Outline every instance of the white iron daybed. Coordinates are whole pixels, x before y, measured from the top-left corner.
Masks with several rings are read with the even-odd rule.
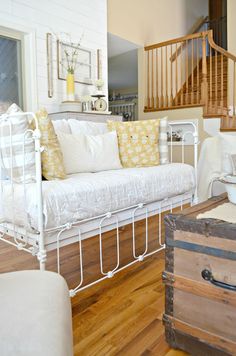
[[[41,160],[40,133],[36,125],[36,130],[32,132],[35,143],[36,183],[17,184],[10,180],[1,179],[1,191],[2,209],[0,225],[0,240],[12,245],[22,250],[37,256],[41,270],[45,269],[47,251],[56,249],[58,272],[60,272],[60,247],[79,241],[80,257],[80,279],[76,288],[70,291],[71,296],[101,280],[112,277],[117,272],[165,248],[165,244],[161,241],[161,212],[171,210],[175,207],[181,207],[187,203],[197,202],[196,180],[197,174],[198,134],[196,125],[191,122],[183,122],[182,125],[191,125],[193,129],[184,134],[193,136],[194,158],[194,167],[184,164],[184,139],[182,143],[182,163],[172,163],[174,145],[170,141],[170,164],[153,167],[125,169],[95,173],[82,173],[70,175],[67,179],[59,181],[42,181]],[[103,277],[87,285],[83,285],[83,240],[99,234],[100,252],[100,269]],[[119,227],[130,224],[131,222],[133,227],[133,260],[125,265],[120,266],[119,235]],[[114,268],[110,271],[104,271],[103,262],[103,246],[102,241],[103,233],[115,228],[117,255]],[[160,248],[148,253],[148,217],[159,214],[159,234],[158,238]],[[144,239],[145,249],[142,254],[136,255],[135,232],[135,221],[144,219],[146,222],[146,233]],[[37,119],[33,113],[22,113],[33,117],[37,124]],[[170,131],[178,123],[170,122]],[[0,120],[7,118],[3,115]]]

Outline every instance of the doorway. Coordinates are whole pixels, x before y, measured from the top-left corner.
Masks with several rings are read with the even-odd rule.
[[[139,46],[115,35],[108,33],[108,80],[109,102],[109,110],[115,115],[122,115],[124,121],[133,121],[138,119],[138,50]]]

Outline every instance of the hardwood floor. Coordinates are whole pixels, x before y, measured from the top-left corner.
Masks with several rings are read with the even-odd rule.
[[[94,355],[115,355],[126,356],[141,355],[145,356],[150,355],[167,356],[187,355],[181,351],[171,350],[165,341],[164,330],[162,323],[162,316],[164,308],[164,288],[161,279],[161,274],[164,268],[164,259],[163,252],[148,259],[144,262],[133,266],[117,275],[111,280],[107,280],[91,288],[80,293],[72,300],[73,312],[73,322],[75,351],[75,355],[93,356]]]
[[[170,356],[187,355],[181,351],[171,350],[165,341],[164,330],[162,323],[162,316],[164,309],[164,287],[162,283],[161,276],[164,266],[164,255],[163,251],[146,259],[142,263],[138,263],[119,273],[112,278],[104,281],[79,293],[72,300],[74,343],[74,356],[110,356],[114,355],[127,356],[133,356],[140,355],[144,356],[153,355],[162,356],[166,355]],[[37,259],[0,242],[0,272],[15,270],[38,268]],[[61,270],[71,288],[75,286],[79,278],[78,260],[79,262],[78,246],[74,244],[61,249]],[[90,282],[95,274],[99,275],[98,244],[98,237],[84,241],[84,263],[86,267],[85,280]],[[122,258],[121,264],[130,260],[132,242],[131,238],[132,234],[131,226],[127,226],[120,232]],[[114,265],[114,259],[116,255],[114,234],[110,232],[104,236],[104,263],[106,267]],[[149,227],[150,245],[152,249],[157,247],[157,220],[155,216],[150,220]],[[137,249],[140,253],[143,249],[143,234],[146,225],[139,221],[137,225]],[[55,252],[49,252],[47,268],[55,271]]]

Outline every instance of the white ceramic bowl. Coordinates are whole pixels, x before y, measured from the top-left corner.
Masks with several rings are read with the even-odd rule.
[[[234,204],[236,204],[236,176],[230,175],[223,177],[220,180],[221,182],[225,184],[225,186],[228,196],[229,201]]]

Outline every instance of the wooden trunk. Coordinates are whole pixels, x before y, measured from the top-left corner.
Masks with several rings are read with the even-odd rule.
[[[163,317],[167,341],[171,347],[181,349],[188,352],[192,355],[201,356],[236,355],[236,224],[231,224],[211,219],[196,220],[196,216],[200,213],[210,210],[220,204],[227,202],[226,196],[224,195],[187,209],[178,215],[172,214],[165,217],[166,237],[166,257],[165,272],[163,272],[163,280],[166,286],[166,298],[165,313]]]

